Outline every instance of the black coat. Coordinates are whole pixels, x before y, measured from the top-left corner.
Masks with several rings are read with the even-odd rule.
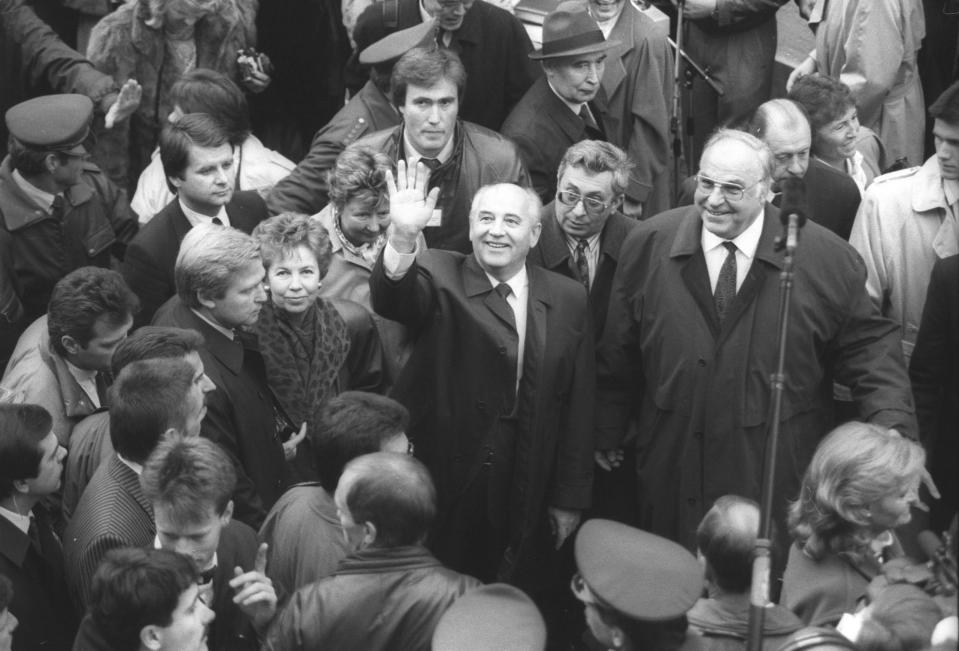
[[[589,302],[595,338],[599,340],[604,328],[612,284],[612,280],[620,257],[622,246],[627,236],[639,223],[615,211],[609,218],[600,236],[600,246],[598,267],[589,291]],[[565,235],[556,218],[554,201],[543,209],[542,220],[543,228],[538,244],[530,251],[528,262],[571,278],[577,279],[571,266],[572,258]]]
[[[201,425],[201,435],[217,443],[230,455],[237,471],[237,484],[234,495],[235,517],[255,528],[259,527],[269,509],[292,482],[292,470],[285,458],[281,442],[275,433],[273,398],[268,385],[264,361],[250,338],[241,335],[242,345],[230,340],[174,297],[160,308],[153,321],[154,325],[179,327],[195,330],[204,336],[205,346],[199,352],[207,374],[217,388],[206,395],[208,412]]]
[[[140,299],[141,310],[135,317],[135,327],[149,324],[158,308],[176,293],[174,274],[175,263],[182,240],[192,227],[182,210],[178,198],[174,199],[152,218],[140,231],[129,244],[121,271],[127,283]],[[247,233],[268,216],[264,201],[256,191],[234,192],[226,210],[232,227]]]
[[[527,57],[533,46],[521,21],[508,12],[481,0],[477,0],[467,12],[460,27],[454,34],[450,47],[459,55],[467,74],[466,88],[460,103],[459,118],[494,130],[498,130],[511,109],[540,74],[538,67]],[[422,23],[418,0],[396,0],[396,26],[391,28],[385,16],[384,4],[382,0],[369,6],[359,17],[354,32],[354,40],[358,43],[370,44],[395,31]],[[350,67],[355,71],[357,67],[355,54]]]

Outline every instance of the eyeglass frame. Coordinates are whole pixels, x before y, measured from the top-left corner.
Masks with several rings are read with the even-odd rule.
[[[582,201],[584,210],[588,214],[594,217],[603,213],[615,204],[615,199],[611,202],[605,202],[594,197],[585,196],[569,190],[559,190],[556,194],[557,200],[565,206],[574,207]],[[590,209],[590,204],[597,204],[601,207]],[[569,202],[567,198],[576,198]],[[563,195],[567,195],[565,199]]]
[[[722,195],[726,200],[737,201],[742,200],[746,191],[761,183],[765,179],[761,179],[747,186],[743,186],[733,183],[722,182],[711,178],[699,172],[694,177],[696,181],[698,190],[711,194],[715,188],[719,188]],[[703,178],[713,186],[708,189],[701,186]]]

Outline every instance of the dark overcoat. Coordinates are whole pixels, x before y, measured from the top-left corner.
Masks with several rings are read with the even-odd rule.
[[[488,446],[500,418],[510,413],[515,385],[515,367],[506,352],[493,288],[474,256],[444,251],[425,250],[401,280],[391,281],[384,272],[382,254],[371,275],[371,297],[374,310],[409,327],[415,338],[414,351],[394,387],[394,397],[410,410],[409,434],[416,444],[416,454],[428,466],[437,485],[441,521],[478,475],[485,460],[484,447]],[[534,369],[532,407],[518,425],[521,435],[513,472],[516,500],[508,521],[519,524],[517,557],[537,524],[542,521],[547,506],[580,511],[590,505],[593,461],[594,349],[584,288],[577,282],[530,265],[528,327],[536,328],[536,335],[525,340],[538,343],[538,350],[527,350],[525,369]]]
[[[770,379],[777,362],[777,320],[783,252],[774,251],[774,239],[781,229],[776,208],[767,204],[762,233],[755,257],[721,327],[716,313],[701,243],[701,219],[697,207],[673,209],[639,225],[626,240],[614,283],[609,314],[599,352],[598,448],[618,448],[630,414],[638,416],[637,461],[640,527],[693,546],[696,526],[716,498],[731,493],[758,499],[770,401]],[[782,524],[786,501],[798,495],[799,480],[818,443],[832,425],[832,380],[850,387],[861,418],[916,436],[911,396],[895,323],[875,313],[865,289],[865,269],[861,259],[848,244],[812,221],[803,228],[791,298],[773,514]]]

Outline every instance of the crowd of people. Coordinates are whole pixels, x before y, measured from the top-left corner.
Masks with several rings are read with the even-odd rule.
[[[562,0],[545,14],[535,47],[510,0],[401,0],[259,3],[243,0],[0,0],[0,104],[4,110],[0,202],[0,650],[117,651],[630,649],[923,651],[957,646],[957,441],[959,417],[959,9],[955,0],[796,0],[817,46],[775,90],[776,12],[785,1],[696,0],[634,4],[627,0]],[[673,34],[686,47],[688,77],[675,85]]]

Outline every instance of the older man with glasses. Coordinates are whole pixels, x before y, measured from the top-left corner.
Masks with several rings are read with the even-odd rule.
[[[598,356],[597,455],[599,463],[619,464],[628,423],[634,419],[640,527],[693,548],[696,526],[713,502],[724,493],[758,499],[770,403],[770,378],[776,366],[778,309],[784,252],[774,247],[781,230],[778,209],[768,203],[775,162],[768,146],[745,131],[719,130],[708,142],[700,163],[694,205],[671,210],[640,224],[625,241],[611,292],[611,303]],[[819,440],[832,426],[832,379],[850,386],[860,418],[915,436],[916,423],[896,325],[876,313],[866,292],[863,261],[848,244],[810,220],[803,229],[796,260],[785,364],[786,373],[774,494],[774,517],[785,532],[785,498],[797,495],[800,476]]]

